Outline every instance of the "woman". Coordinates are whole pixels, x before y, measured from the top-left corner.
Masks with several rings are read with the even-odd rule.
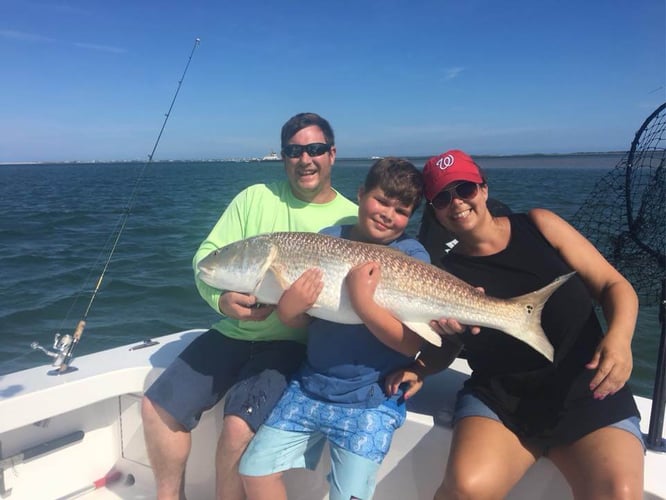
[[[452,150],[430,159],[424,167],[425,195],[441,225],[456,236],[458,243],[435,264],[495,297],[508,298],[539,289],[560,275],[576,270],[576,275],[551,296],[542,313],[542,325],[556,352],[552,363],[525,344],[501,332],[487,328],[466,328],[449,318],[432,323],[448,341],[441,350],[428,352],[416,367],[396,374],[388,383],[388,390],[395,390],[401,381],[411,382],[410,395],[420,388],[423,376],[444,369],[462,343],[473,373],[457,397],[452,444],[444,479],[434,498],[503,498],[540,456],[547,456],[565,476],[576,498],[642,498],[644,449],[639,426],[639,414],[626,382],[632,370],[631,342],[638,310],[638,299],[632,287],[579,232],[557,215],[545,209],[533,209],[528,213],[494,217],[487,208],[488,186],[480,169],[464,151]],[[593,299],[601,303],[607,326],[605,335],[593,309]]]

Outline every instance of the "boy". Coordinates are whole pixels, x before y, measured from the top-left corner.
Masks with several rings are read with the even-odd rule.
[[[322,270],[308,269],[282,296],[277,307],[278,317],[287,325],[293,327],[308,325],[307,358],[245,453],[239,466],[248,500],[287,499],[281,472],[298,467],[315,468],[327,440],[331,450],[330,499],[370,498],[374,490],[376,473],[389,448],[394,430],[401,426],[405,418],[404,400],[399,393],[391,397],[385,395],[381,385],[385,376],[398,368],[409,365],[421,348],[422,339],[373,301],[373,294],[381,276],[378,263],[368,262],[351,269],[346,279],[352,306],[364,323],[355,325],[339,324],[319,319],[312,319],[305,313],[314,303],[323,287]],[[354,225],[341,225],[323,229],[322,233],[357,241],[391,246],[413,257],[430,262],[428,254],[420,243],[403,235],[409,218],[421,201],[423,184],[421,172],[408,161],[395,158],[384,158],[372,166],[358,194],[358,222]]]

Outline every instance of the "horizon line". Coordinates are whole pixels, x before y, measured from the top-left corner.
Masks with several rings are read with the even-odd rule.
[[[226,162],[249,163],[273,163],[282,162],[282,160],[266,160],[256,157],[234,157],[230,158],[201,158],[145,160],[141,159],[109,160],[101,160],[97,159],[85,160],[54,160],[16,161],[0,161],[0,165],[4,166],[15,165],[65,164],[84,164],[107,163],[159,163],[192,162]],[[584,156],[607,155],[619,155],[626,154],[627,150],[612,150],[610,151],[599,151],[559,153],[520,153],[498,154],[471,154],[472,157],[481,158],[502,158],[548,156]],[[383,158],[385,156],[351,156],[347,157],[339,157],[335,160],[375,160]],[[401,158],[412,159],[427,159],[434,155],[386,155],[386,157],[392,156]]]

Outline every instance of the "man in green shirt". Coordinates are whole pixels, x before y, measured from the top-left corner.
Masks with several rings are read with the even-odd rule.
[[[194,256],[195,281],[201,297],[223,316],[211,329],[193,341],[163,373],[146,392],[142,402],[142,414],[148,453],[157,483],[157,498],[162,499],[184,498],[184,473],[191,442],[190,432],[197,424],[203,412],[225,397],[223,428],[217,447],[216,462],[216,494],[218,499],[232,500],[245,498],[238,472],[238,462],[247,445],[281,395],[292,372],[301,364],[305,351],[305,330],[287,327],[279,321],[271,306],[257,304],[255,296],[229,291],[216,290],[196,278],[197,263],[212,251],[229,243],[263,233],[279,231],[318,231],[324,227],[355,222],[358,207],[331,187],[331,171],[336,155],[333,130],[327,121],[315,113],[300,113],[286,122],[281,131],[281,149],[287,180],[270,184],[259,184],[248,187],[233,199]]]

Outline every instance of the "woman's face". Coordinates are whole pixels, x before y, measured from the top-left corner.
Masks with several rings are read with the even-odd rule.
[[[478,221],[487,215],[487,207],[488,191],[487,184],[480,185],[468,182],[454,182],[447,186],[433,199],[432,203],[437,220],[452,233],[457,234],[473,229]],[[450,199],[449,204],[443,203]]]

